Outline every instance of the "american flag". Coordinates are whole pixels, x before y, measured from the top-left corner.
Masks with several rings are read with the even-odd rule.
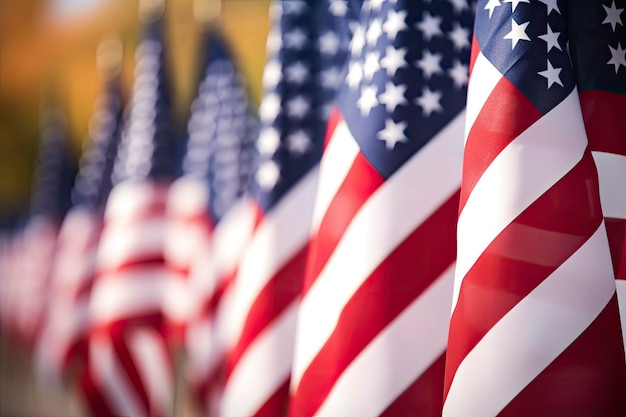
[[[29,217],[21,234],[18,238],[17,269],[13,278],[17,281],[14,285],[15,291],[12,312],[18,335],[29,348],[33,347],[39,335],[48,303],[48,293],[50,270],[55,253],[58,230],[64,215],[70,205],[70,195],[74,174],[68,136],[66,115],[60,107],[55,106],[44,110],[41,121],[42,129],[36,170],[34,174],[33,189]]]
[[[579,92],[585,126],[591,150],[598,169],[600,185],[600,197],[612,255],[622,322],[622,334],[626,339],[626,185],[626,126],[622,119],[626,111],[626,29],[624,25],[626,18],[626,0],[606,0],[601,2],[580,2],[568,13],[570,32],[570,46]]]
[[[88,135],[81,158],[72,195],[73,206],[63,221],[58,237],[56,253],[51,272],[48,309],[42,333],[37,342],[35,361],[39,380],[47,386],[60,384],[64,378],[75,376],[77,371],[85,365],[86,355],[86,341],[88,326],[88,305],[93,281],[97,247],[101,233],[104,205],[111,187],[111,173],[119,141],[122,115],[122,102],[120,80],[116,76],[103,83],[103,90],[96,102],[90,122]],[[121,43],[113,39],[102,42],[101,48],[121,48]]]
[[[463,132],[473,10],[466,1],[370,1],[363,4],[360,23],[353,34],[346,76],[328,127],[328,139],[324,149],[314,217],[313,236],[298,323],[292,382],[293,396],[290,411],[291,416],[334,415],[374,416],[379,415],[441,415],[444,364],[455,257],[455,230],[461,175]]]
[[[254,220],[252,206],[242,197],[248,185],[254,162],[254,144],[258,123],[249,103],[244,79],[237,69],[225,37],[219,29],[206,30],[203,48],[205,55],[197,97],[192,102],[186,153],[182,162],[183,176],[172,185],[169,204],[172,226],[169,241],[172,262],[182,274],[178,278],[180,284],[187,280],[187,298],[179,297],[180,302],[192,307],[191,311],[185,311],[180,318],[188,320],[185,338],[189,381],[207,414],[215,402],[209,402],[213,389],[219,386],[218,379],[225,353],[224,327],[227,304],[222,296],[230,292],[233,270],[240,253],[250,234]]]
[[[329,106],[340,82],[341,69],[345,60],[350,31],[348,23],[353,12],[352,4],[344,1],[285,1],[271,3],[270,15],[274,22],[268,38],[268,60],[263,78],[265,91],[259,110],[262,126],[257,143],[260,159],[255,181],[258,215],[255,230],[240,264],[236,278],[231,324],[236,343],[229,353],[224,393],[221,399],[220,414],[227,416],[274,416],[284,413],[288,398],[289,377],[293,353],[296,316],[306,257],[318,167]]]
[[[174,160],[173,126],[171,120],[171,106],[166,75],[163,36],[164,29],[162,15],[146,24],[144,36],[136,51],[135,77],[127,123],[123,131],[113,171],[113,187],[106,204],[103,228],[97,254],[96,272],[89,309],[91,324],[89,337],[88,370],[83,376],[82,385],[91,412],[95,415],[113,415],[140,416],[170,414],[173,400],[173,368],[164,336],[165,322],[163,312],[164,292],[167,287],[169,274],[164,261],[165,217],[168,188],[173,174]]]
[[[444,388],[443,416],[522,415],[621,415],[626,408],[626,367],[621,336],[613,270],[601,208],[597,173],[588,143],[568,50],[575,40],[569,38],[568,16],[585,2],[511,0],[478,2],[468,91],[466,135],[457,240],[458,250]]]

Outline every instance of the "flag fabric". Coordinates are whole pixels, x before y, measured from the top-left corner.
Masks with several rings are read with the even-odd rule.
[[[48,304],[49,273],[55,253],[58,229],[64,216],[70,205],[70,193],[74,176],[68,137],[66,115],[60,107],[52,106],[44,111],[41,122],[42,128],[38,159],[34,176],[32,197],[29,216],[18,240],[17,262],[14,288],[13,315],[12,319],[16,326],[18,337],[29,349],[33,347],[39,335]]]
[[[208,201],[205,211],[213,226],[208,249],[192,260],[189,280],[191,300],[194,310],[190,317],[186,342],[188,379],[204,411],[210,415],[215,409],[217,402],[216,397],[221,389],[224,363],[228,342],[228,318],[229,302],[236,264],[252,230],[254,218],[254,208],[245,192],[248,187],[255,162],[254,141],[257,134],[258,122],[250,107],[244,79],[236,67],[224,35],[215,30],[206,33],[206,65],[198,96],[192,109],[188,152],[183,164],[188,171],[201,170]],[[208,152],[199,152],[195,149],[203,146]]]
[[[360,22],[353,35],[347,73],[330,120],[321,165],[309,259],[298,320],[295,356],[292,377],[291,416],[335,415],[379,416],[414,415],[432,416],[441,415],[444,365],[455,256],[455,230],[461,175],[465,105],[473,11],[467,2],[372,1],[363,4]]]
[[[90,331],[88,341],[88,366],[82,378],[81,385],[91,413],[97,416],[123,415],[134,416],[171,415],[173,400],[173,366],[165,338],[166,324],[163,312],[164,294],[168,284],[169,274],[164,261],[165,214],[169,185],[172,179],[175,155],[168,80],[165,67],[164,32],[162,14],[144,25],[145,34],[136,51],[135,77],[126,125],[123,131],[113,171],[113,187],[106,203],[103,227],[96,257],[96,272],[89,309],[90,319]]]
[[[284,414],[287,405],[290,369],[292,361],[296,314],[304,270],[318,168],[328,110],[337,88],[350,34],[349,22],[355,10],[351,1],[274,1],[270,6],[270,15],[273,22],[267,45],[268,60],[263,77],[265,93],[260,106],[261,129],[257,142],[259,153],[259,166],[254,178],[253,191],[258,211],[255,229],[239,265],[235,282],[230,325],[235,342],[228,354],[225,385],[218,412],[225,416],[274,416]]]
[[[60,385],[64,379],[77,376],[78,370],[85,365],[87,351],[86,342],[88,326],[88,305],[93,281],[97,247],[101,232],[104,204],[111,188],[111,173],[120,135],[122,114],[121,87],[119,77],[107,81],[101,94],[94,106],[94,111],[89,124],[89,136],[85,143],[72,195],[73,206],[63,221],[58,238],[55,257],[51,270],[49,297],[49,306],[41,335],[37,342],[35,362],[38,378],[43,386]]]
[[[225,353],[223,326],[227,302],[223,302],[222,295],[228,293],[232,283],[233,268],[240,252],[250,233],[254,219],[252,207],[243,196],[253,171],[254,157],[254,142],[257,132],[257,120],[248,101],[244,78],[237,69],[226,39],[219,28],[206,30],[203,48],[204,59],[198,93],[191,106],[191,115],[188,125],[188,141],[185,155],[182,161],[182,176],[174,183],[170,192],[168,206],[171,225],[168,238],[169,260],[177,274],[179,288],[185,288],[173,302],[171,311],[178,312],[177,321],[184,331],[189,383],[207,414],[215,402],[209,402],[213,389],[218,388],[218,380]]]
[[[465,150],[457,234],[458,248],[444,387],[443,416],[522,415],[621,415],[626,409],[626,371],[611,258],[600,203],[598,176],[588,142],[568,49],[574,42],[569,37],[568,15],[585,3],[574,1],[488,1],[478,2],[468,91]]]
[[[626,2],[622,0],[600,2],[577,2],[568,15],[570,31],[570,46],[585,126],[591,150],[598,170],[600,185],[600,195],[616,278],[618,301],[620,307],[623,337],[626,337],[626,185],[626,126],[621,118],[626,112],[626,20]]]

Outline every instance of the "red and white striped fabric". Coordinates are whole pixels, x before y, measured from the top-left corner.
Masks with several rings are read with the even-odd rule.
[[[189,280],[191,301],[195,309],[190,317],[186,337],[186,349],[188,356],[187,371],[188,379],[206,411],[216,412],[223,387],[224,367],[228,351],[234,347],[237,336],[234,332],[232,308],[237,267],[252,234],[256,212],[254,202],[248,197],[242,197],[222,218],[212,232],[210,250],[198,257],[192,265]]]
[[[186,325],[190,318],[194,304],[198,302],[199,295],[189,290],[189,279],[193,265],[200,259],[208,259],[210,251],[210,237],[213,226],[208,211],[208,190],[206,180],[190,177],[181,177],[172,184],[169,193],[167,207],[167,228],[165,244],[165,257],[167,265],[172,274],[164,302],[164,309],[168,322],[168,339],[176,346],[180,346],[185,338]],[[196,274],[207,276],[208,272],[200,266]]]
[[[91,409],[97,415],[151,416],[171,414],[173,398],[173,367],[164,335],[165,323],[163,312],[164,295],[170,281],[169,272],[164,263],[164,250],[166,226],[165,212],[168,196],[168,186],[147,180],[122,182],[113,189],[107,203],[102,234],[97,256],[96,276],[90,305],[91,329],[89,340],[89,376],[82,381]]]
[[[60,386],[64,377],[73,373],[71,366],[76,365],[84,366],[86,355],[86,340],[89,322],[88,318],[89,300],[93,280],[97,248],[101,232],[102,222],[101,213],[86,208],[78,207],[69,212],[64,221],[59,234],[55,259],[52,267],[49,297],[50,301],[44,328],[37,342],[35,357],[36,368],[38,377],[44,386],[55,385]]]
[[[467,108],[466,137],[457,239],[458,249],[444,388],[443,416],[526,415],[621,415],[626,408],[626,374],[612,264],[600,203],[597,172],[588,144],[567,47],[565,9],[554,1],[505,4],[491,2],[477,10]],[[550,32],[562,34],[551,38]]]
[[[55,255],[58,229],[58,222],[45,216],[36,216],[30,219],[22,233],[19,247],[15,280],[15,290],[11,320],[15,323],[17,334],[21,342],[30,348],[34,347],[42,327],[43,321],[48,305],[48,293],[50,281],[50,273]]]
[[[620,45],[626,44],[626,29],[623,24],[626,19],[626,0],[610,1],[606,0],[601,2],[592,2],[579,4],[570,9],[571,45],[573,62],[576,72],[583,117],[591,151],[598,169],[600,185],[600,196],[616,277],[617,292],[622,321],[622,332],[626,346],[626,144],[626,126],[622,118],[626,111],[626,62],[612,60],[614,54],[619,58]]]

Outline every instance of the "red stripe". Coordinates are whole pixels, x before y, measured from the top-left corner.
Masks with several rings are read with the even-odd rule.
[[[88,368],[83,368],[83,369],[80,375],[80,383],[79,383],[81,392],[90,415],[94,417],[116,417],[110,409],[107,402],[98,388],[89,372]]]
[[[268,282],[258,295],[247,314],[245,324],[236,346],[230,353],[227,374],[227,380],[241,357],[258,336],[300,295],[308,245],[303,245],[296,253]]]
[[[461,287],[459,299],[452,315],[448,348],[445,391],[446,395],[455,372],[463,359],[498,321],[586,242],[602,222],[595,167],[591,154],[587,151],[582,159],[574,168],[523,212],[494,239],[465,276]]]
[[[368,198],[384,183],[384,179],[372,166],[359,151],[345,179],[328,208],[319,227],[323,233],[311,238],[317,243],[311,247],[310,260],[307,266],[306,275],[302,292],[304,296],[310,288],[332,254],[347,228],[352,221],[354,216],[360,209]],[[344,138],[337,138],[334,140],[341,140]]]
[[[619,332],[614,331],[620,327],[617,299],[615,295],[594,321],[574,342],[519,394],[515,397],[499,415],[503,417],[532,416],[540,415],[555,416],[623,416],[626,409],[626,366],[622,341]]]
[[[626,219],[605,218],[605,221],[613,263],[616,278],[622,279],[626,279],[626,266],[619,267],[626,264]]]
[[[128,270],[145,267],[162,267],[163,271],[168,271],[162,251],[159,252],[145,255],[141,257],[138,256],[126,259],[124,262],[118,264],[114,267],[109,267],[98,270],[97,279],[106,275],[106,280],[124,280],[129,279]]]
[[[445,352],[389,406],[379,417],[417,416],[424,417],[440,417],[442,408],[443,396],[442,388],[445,363]]]
[[[315,414],[339,377],[360,352],[395,318],[449,267],[456,257],[455,237],[456,233],[456,217],[459,193],[455,193],[422,224],[409,235],[373,272],[345,306],[336,327],[326,343],[303,374],[297,393],[293,399],[291,412],[291,416],[311,416]],[[436,387],[441,391],[442,386]]]
[[[338,107],[333,106],[329,115],[327,123],[325,136],[324,145],[323,149],[325,150],[332,137],[339,122],[343,119]]]
[[[288,403],[286,400],[289,396],[289,379],[283,383],[251,417],[279,417],[287,415],[287,407]]]
[[[109,335],[113,346],[114,352],[128,381],[133,388],[135,392],[127,392],[127,395],[132,395],[140,402],[144,411],[149,415],[150,407],[150,402],[142,379],[138,371],[134,360],[128,348],[128,342],[127,338],[132,330],[120,322],[117,326],[112,326]]]
[[[626,156],[626,95],[596,90],[584,91],[579,93],[585,126],[589,140],[591,150],[596,151],[600,151],[618,154]]]
[[[472,44],[470,52],[469,73],[471,77],[471,75],[477,58],[481,51],[480,45],[479,45],[476,37],[474,33],[472,36]]]
[[[539,119],[542,115],[520,90],[507,79],[503,77],[496,86],[482,108],[470,130],[465,148],[464,155],[461,192],[459,209],[461,211],[474,187],[484,172],[498,155],[525,130]]]

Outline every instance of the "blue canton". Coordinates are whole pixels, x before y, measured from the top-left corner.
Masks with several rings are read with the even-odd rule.
[[[260,162],[253,186],[253,193],[258,196],[261,207],[267,212],[294,185],[320,161],[328,114],[338,87],[341,83],[341,72],[347,56],[347,47],[351,35],[350,22],[355,20],[360,2],[343,0],[286,0],[272,3],[270,13],[275,24],[268,37],[267,51],[269,57],[263,77],[265,93],[259,111],[262,127],[257,144],[260,155]]]
[[[351,57],[347,69],[346,84],[341,91],[338,102],[346,123],[364,155],[384,178],[388,178],[426,144],[464,109],[467,90],[468,70],[474,9],[466,0],[442,1],[391,0],[387,1],[371,0],[363,4],[360,25],[356,28],[350,47]]]
[[[545,114],[567,97],[574,87],[574,77],[567,48],[568,38],[566,23],[563,13],[563,3],[555,0],[481,0],[478,5],[476,24],[476,36],[482,52],[489,61],[530,100],[541,113]]]
[[[145,37],[136,50],[135,76],[128,118],[123,133],[113,175],[114,184],[127,180],[169,180],[174,176],[176,151],[174,141],[169,85],[166,73],[163,43],[163,22],[162,17],[149,23],[146,29]]]
[[[255,167],[256,155],[254,144],[258,131],[258,121],[251,111],[245,88],[245,81],[234,65],[225,41],[219,32],[207,32],[205,48],[206,60],[197,96],[192,103],[191,115],[188,125],[188,135],[187,150],[183,160],[183,175],[201,179],[206,182],[209,192],[209,209],[212,220],[217,222],[249,186],[250,179]]]

